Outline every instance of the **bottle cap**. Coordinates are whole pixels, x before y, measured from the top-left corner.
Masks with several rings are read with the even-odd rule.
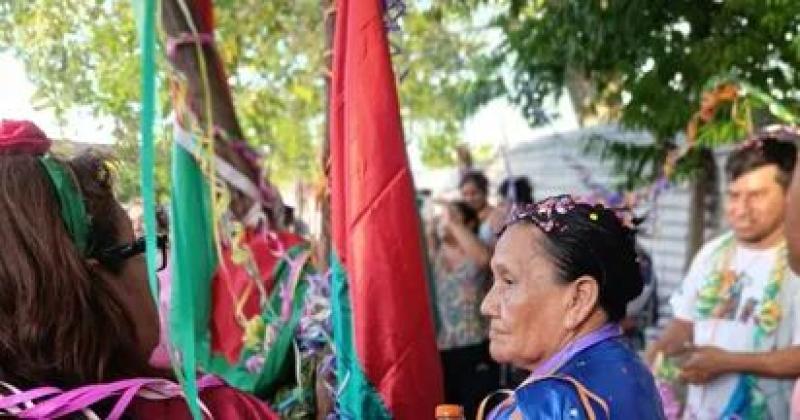
[[[453,404],[441,404],[436,407],[435,414],[436,417],[461,417],[465,414],[462,406]]]

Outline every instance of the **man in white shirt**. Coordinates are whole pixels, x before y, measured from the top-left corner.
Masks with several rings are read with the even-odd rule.
[[[694,260],[680,288],[671,299],[674,317],[659,339],[648,349],[648,358],[651,362],[657,354],[683,356],[681,378],[690,384],[684,414],[686,419],[754,418],[781,420],[789,418],[789,402],[794,378],[800,374],[800,278],[789,268],[784,223],[787,192],[797,157],[796,148],[791,143],[762,138],[734,152],[725,164],[728,181],[726,215],[731,231],[705,244]]]

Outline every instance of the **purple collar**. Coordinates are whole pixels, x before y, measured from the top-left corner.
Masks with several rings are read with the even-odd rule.
[[[621,327],[615,323],[608,323],[568,344],[558,352],[543,362],[532,372],[531,377],[539,377],[547,375],[551,375],[577,354],[586,349],[600,342],[620,336],[622,333]]]

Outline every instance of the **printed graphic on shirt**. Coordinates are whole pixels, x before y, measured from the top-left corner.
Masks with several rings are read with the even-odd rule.
[[[719,301],[711,312],[710,318],[734,321],[747,324],[754,320],[754,315],[756,311],[759,301],[755,296],[745,296],[748,288],[754,281],[746,272],[731,274],[723,276],[732,279],[721,286],[720,291]]]

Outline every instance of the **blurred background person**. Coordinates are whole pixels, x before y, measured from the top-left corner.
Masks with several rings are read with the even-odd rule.
[[[503,225],[509,212],[514,205],[520,205],[531,204],[534,202],[533,191],[533,186],[527,176],[509,176],[502,181],[498,189],[499,201],[497,206],[491,214],[488,221],[488,225],[491,230],[491,245],[493,246],[497,236]]]
[[[462,200],[475,211],[479,220],[478,232],[478,236],[483,243],[490,246],[494,241],[494,235],[489,220],[495,208],[489,204],[488,200],[489,186],[488,178],[481,171],[469,171],[461,177],[459,184],[459,188]]]
[[[436,302],[440,325],[437,337],[444,373],[446,402],[463,405],[468,418],[472,418],[479,402],[484,396],[497,388],[499,384],[499,366],[490,358],[488,346],[488,326],[486,318],[480,314],[480,305],[488,288],[490,253],[477,236],[479,221],[476,211],[464,201],[450,203],[439,202],[445,207],[438,221],[429,228],[429,241],[431,245]]]

